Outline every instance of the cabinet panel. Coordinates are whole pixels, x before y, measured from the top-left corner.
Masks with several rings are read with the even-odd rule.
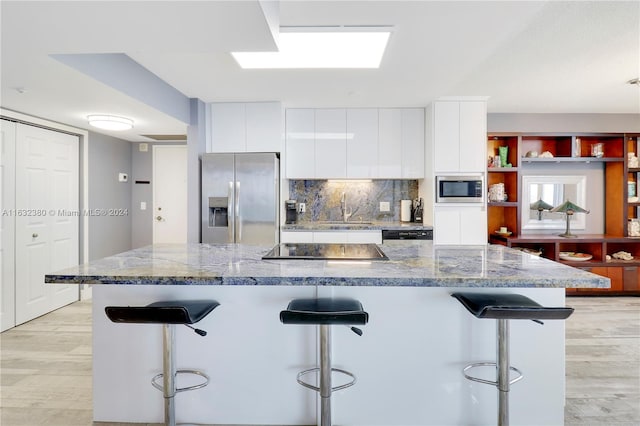
[[[313,232],[313,243],[345,243],[349,242],[348,239],[348,232],[328,231],[324,232]]]
[[[309,243],[313,242],[313,232],[301,232],[295,231],[297,232],[282,232],[281,237],[281,243]]]
[[[301,178],[315,178],[315,111],[312,109],[287,109],[286,114],[286,174],[288,179]]]
[[[282,152],[281,110],[281,106],[279,102],[257,102],[255,103],[248,103],[245,105],[246,127],[246,152]]]
[[[460,126],[459,130],[460,134],[460,161],[459,166],[461,171],[473,172],[484,171],[486,164],[485,160],[486,144],[486,102],[460,102]]]
[[[245,117],[245,103],[212,103],[210,106],[210,117],[211,141],[210,152],[244,152],[246,148]]]
[[[382,244],[382,235],[381,231],[368,230],[364,231],[349,231],[347,237],[348,243],[367,243]]]
[[[348,109],[346,118],[347,132],[347,177],[352,178],[373,178],[378,177],[378,109],[368,108],[366,109]]]
[[[383,178],[390,178],[402,176],[402,114],[400,109],[383,108],[379,110],[379,146],[378,169],[378,177]]]
[[[458,208],[450,207],[434,207],[434,244],[459,244],[461,240],[461,236],[460,221],[461,213]]]
[[[459,144],[460,130],[460,109],[459,102],[436,102],[434,105],[434,168],[435,173],[442,172],[455,172],[459,171],[460,164],[459,160],[460,156],[460,148]]]
[[[424,136],[424,109],[402,109],[402,177],[408,179],[418,179],[425,177],[424,156],[425,139]]]
[[[346,177],[346,109],[317,109],[315,112],[315,178],[342,178]]]

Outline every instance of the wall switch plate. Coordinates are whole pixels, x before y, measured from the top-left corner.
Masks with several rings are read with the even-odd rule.
[[[119,173],[118,177],[118,181],[121,182],[127,182],[128,180],[128,175],[125,173]]]
[[[390,202],[380,202],[379,207],[380,212],[389,212],[390,210]]]
[[[142,201],[144,202],[140,202],[140,210],[146,210],[147,208],[147,206],[146,202]]]
[[[305,213],[306,211],[306,204],[304,203],[298,203],[298,213]]]

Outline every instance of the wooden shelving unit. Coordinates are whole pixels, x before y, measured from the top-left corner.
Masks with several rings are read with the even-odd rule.
[[[640,156],[640,134],[566,134],[509,134],[488,134],[487,153],[489,159],[498,155],[498,146],[508,146],[508,161],[513,167],[494,168],[488,160],[487,177],[487,188],[496,183],[504,183],[507,196],[506,201],[488,203],[488,235],[491,243],[539,251],[543,257],[608,277],[612,280],[611,289],[567,289],[567,294],[600,295],[615,295],[640,294],[640,237],[629,237],[627,224],[629,220],[640,220],[640,200],[629,200],[629,190],[635,188],[636,196],[640,196],[640,167],[628,168],[627,154],[632,152]],[[604,234],[584,235],[570,239],[548,234],[522,234],[521,223],[521,185],[523,172],[533,170],[539,163],[546,172],[555,165],[571,164],[575,167],[581,163],[601,165],[603,169],[605,194],[604,204]],[[567,261],[559,258],[561,252],[591,253],[592,259],[585,261]],[[627,261],[606,258],[620,251],[631,253],[635,259]],[[497,235],[495,231],[504,225],[513,233],[508,237]],[[552,158],[539,157],[544,152],[552,153]],[[599,156],[593,156],[598,150]]]

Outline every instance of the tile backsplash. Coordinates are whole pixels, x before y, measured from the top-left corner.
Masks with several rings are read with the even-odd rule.
[[[400,221],[400,200],[405,199],[412,200],[418,198],[418,180],[388,180],[352,181],[301,180],[289,180],[289,198],[298,202],[306,203],[306,212],[298,215],[298,222],[323,221],[342,221],[341,210],[341,196],[345,192],[347,205],[352,211],[351,221]],[[388,202],[391,210],[387,212],[380,212],[380,202]]]

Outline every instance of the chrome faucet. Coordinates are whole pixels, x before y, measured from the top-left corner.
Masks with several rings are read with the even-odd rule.
[[[343,222],[347,223],[348,219],[352,216],[352,209],[348,207],[347,208],[346,194],[344,191],[341,196],[341,210]]]

